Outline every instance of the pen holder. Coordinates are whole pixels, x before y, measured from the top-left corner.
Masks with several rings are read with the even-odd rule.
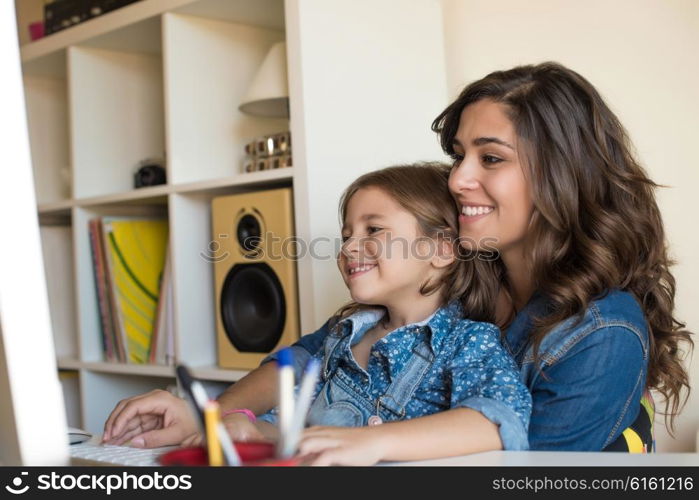
[[[273,442],[234,442],[234,445],[241,459],[243,466],[296,466],[301,464],[300,457],[293,457],[286,459],[275,458],[276,447]],[[160,463],[165,466],[208,466],[208,456],[206,447],[197,447],[179,448],[166,453],[159,457]]]

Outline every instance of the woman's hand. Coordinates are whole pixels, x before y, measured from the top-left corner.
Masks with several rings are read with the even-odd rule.
[[[135,447],[151,448],[169,445],[177,445],[197,432],[197,424],[187,402],[163,390],[155,390],[148,393],[123,400],[118,403],[106,421],[102,441],[108,444],[120,445],[128,441]]]
[[[366,466],[373,465],[383,459],[384,451],[378,427],[349,428],[345,427],[311,427],[305,431],[299,445],[299,455],[306,456],[316,455],[307,465],[343,465]]]

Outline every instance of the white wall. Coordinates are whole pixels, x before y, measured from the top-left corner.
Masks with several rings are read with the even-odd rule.
[[[337,243],[340,233],[337,208],[341,192],[357,177],[363,173],[396,163],[443,158],[438,142],[429,127],[432,120],[447,100],[443,44],[443,28],[439,0],[286,0],[289,82],[291,101],[291,129],[294,147],[296,234],[307,242],[320,237],[330,237]],[[336,246],[329,244],[316,245],[316,251],[333,259],[302,259],[298,267],[302,282],[313,284],[300,290],[301,326],[304,332],[314,331],[349,298],[334,260]],[[303,114],[295,111],[295,105],[304,106]]]
[[[453,98],[465,84],[498,69],[506,69],[515,65],[555,60],[579,72],[596,86],[627,128],[641,160],[653,180],[670,187],[657,193],[666,225],[671,253],[679,263],[673,270],[677,281],[677,316],[687,323],[689,330],[699,331],[699,235],[696,219],[696,190],[699,186],[699,168],[696,151],[699,129],[699,3],[693,0],[529,0],[443,0],[448,91]],[[662,417],[656,419],[659,451],[693,451],[699,420],[699,394],[694,393],[677,422],[676,440],[670,439],[664,431]],[[690,368],[693,384],[699,386],[699,352]]]

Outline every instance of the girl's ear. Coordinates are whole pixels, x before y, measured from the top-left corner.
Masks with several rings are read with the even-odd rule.
[[[456,257],[454,245],[450,238],[439,237],[435,240],[436,244],[436,251],[432,258],[431,263],[435,268],[440,269],[444,268],[450,265],[455,261]]]

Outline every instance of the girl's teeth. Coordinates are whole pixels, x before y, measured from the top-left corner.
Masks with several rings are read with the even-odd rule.
[[[366,271],[373,268],[375,266],[371,265],[373,266],[364,266],[350,269],[349,272],[349,274],[355,274],[353,273],[359,272]]]

